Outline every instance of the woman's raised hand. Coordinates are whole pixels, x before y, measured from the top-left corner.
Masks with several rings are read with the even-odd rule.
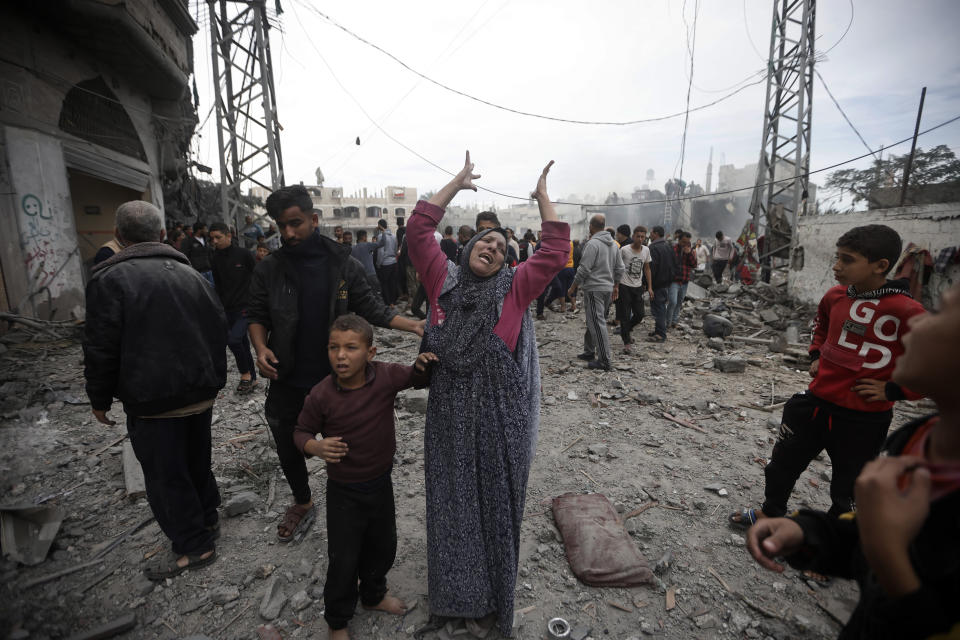
[[[549,200],[546,187],[546,180],[550,169],[554,163],[552,159],[543,170],[539,178],[535,190],[531,193],[532,198],[539,200]]]
[[[474,165],[471,161],[469,149],[466,153],[465,162],[464,166],[454,179],[458,189],[463,190],[469,189],[477,192],[477,186],[472,183],[472,180],[479,179],[482,175],[473,173]]]
[[[460,190],[469,190],[477,191],[477,186],[472,181],[481,177],[480,174],[473,174],[474,166],[470,159],[470,152],[466,150],[466,156],[464,165],[460,172],[448,183],[430,198],[429,202],[434,205],[445,209]]]

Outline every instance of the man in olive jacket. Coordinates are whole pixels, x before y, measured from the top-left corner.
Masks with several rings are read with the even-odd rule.
[[[86,389],[95,418],[105,425],[115,424],[106,416],[115,396],[123,403],[130,442],[143,470],[148,501],[162,531],[172,542],[170,553],[158,555],[144,570],[149,579],[160,580],[209,564],[216,559],[214,540],[219,527],[217,509],[221,501],[211,467],[211,425],[213,401],[226,382],[226,319],[215,291],[180,252],[162,243],[163,231],[161,212],[149,202],[135,201],[121,204],[116,213],[116,236],[123,249],[94,267],[86,292],[87,309],[84,345]]]
[[[362,316],[372,324],[422,334],[424,324],[398,315],[386,306],[370,287],[362,264],[351,256],[351,248],[319,234],[319,221],[309,194],[303,186],[296,185],[275,190],[266,200],[267,213],[277,224],[283,243],[281,249],[264,258],[256,267],[251,282],[247,312],[250,338],[257,355],[257,364],[263,376],[271,380],[265,405],[265,415],[274,437],[281,466],[295,498],[278,527],[278,538],[282,543],[300,537],[313,522],[315,515],[305,460],[293,440],[293,433],[305,398],[311,388],[331,373],[327,350],[329,326],[337,316],[352,312]]]

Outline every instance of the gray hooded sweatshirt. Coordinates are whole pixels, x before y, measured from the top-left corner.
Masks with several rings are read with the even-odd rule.
[[[586,292],[613,292],[614,282],[619,282],[625,270],[620,252],[609,232],[605,230],[594,234],[585,245],[577,272],[573,282]]]

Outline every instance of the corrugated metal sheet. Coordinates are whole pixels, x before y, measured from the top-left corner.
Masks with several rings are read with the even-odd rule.
[[[149,183],[149,165],[131,158],[126,157],[122,160],[108,155],[92,146],[77,142],[63,141],[64,162],[68,167],[100,179],[141,192],[146,191]]]

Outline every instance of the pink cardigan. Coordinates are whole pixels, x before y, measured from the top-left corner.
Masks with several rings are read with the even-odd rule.
[[[567,263],[570,250],[570,229],[567,223],[556,221],[544,221],[542,225],[542,236],[541,249],[537,251],[527,260],[516,267],[510,291],[505,298],[501,314],[494,331],[511,350],[515,349],[521,327],[523,313]],[[418,273],[427,295],[430,306],[431,327],[443,323],[444,315],[438,303],[440,292],[448,274],[447,258],[434,239],[434,232],[444,214],[444,210],[421,199],[417,204],[407,226],[406,238],[411,262]]]

